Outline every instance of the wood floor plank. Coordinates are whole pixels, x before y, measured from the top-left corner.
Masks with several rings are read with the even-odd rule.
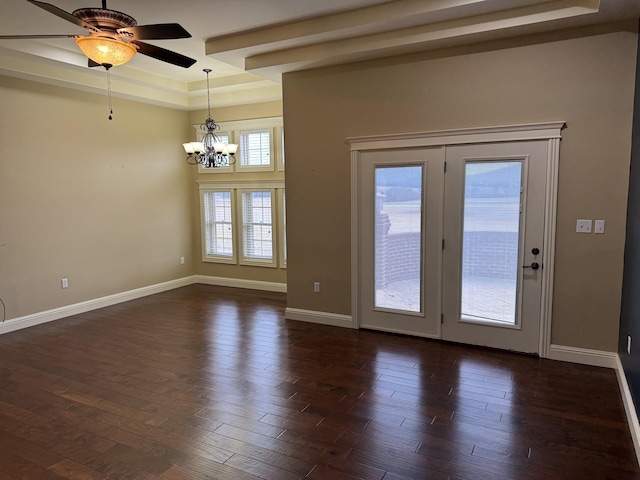
[[[103,480],[107,477],[105,474],[95,471],[68,459],[65,459],[49,467],[49,470],[64,478],[75,480]]]
[[[291,480],[304,478],[330,480],[489,479],[493,480],[588,479],[622,480],[640,478],[640,473],[614,370],[540,359],[530,356],[371,331],[343,329],[283,319],[287,295],[200,285],[192,285],[0,336],[0,480],[209,480]]]

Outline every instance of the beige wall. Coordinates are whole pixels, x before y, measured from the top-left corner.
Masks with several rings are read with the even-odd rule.
[[[637,34],[636,22],[486,45],[298,73],[285,74],[283,83],[287,165],[288,269],[288,307],[342,314],[350,314],[350,185],[349,154],[345,139],[353,136],[564,120],[567,124],[561,143],[559,182],[557,246],[552,332],[552,344],[616,351],[621,289]],[[575,234],[575,223],[578,218],[606,219],[606,235]],[[321,293],[312,293],[313,281],[322,281]]]
[[[107,97],[0,76],[0,241],[0,296],[6,304],[8,319],[188,276],[194,274],[190,196],[192,171],[184,165],[181,144],[190,134],[187,113],[114,98],[114,120],[108,121]],[[61,278],[69,278],[69,289],[61,289]],[[187,264],[180,265],[179,256],[186,256]]]
[[[200,206],[198,182],[222,181],[229,182],[261,179],[266,180],[280,180],[284,178],[283,172],[218,174],[215,169],[208,169],[206,173],[199,173],[197,167],[192,167],[193,187],[191,198],[191,202],[193,217],[193,228],[192,232],[196,257],[195,267],[197,275],[286,284],[287,280],[286,269],[224,264],[202,261],[202,241],[200,223]],[[219,123],[244,120],[251,120],[282,116],[282,101],[262,103],[212,109],[212,117]],[[198,126],[203,123],[207,116],[207,110],[193,112],[189,113],[189,121],[191,125]],[[195,139],[196,131],[192,126],[189,139]]]

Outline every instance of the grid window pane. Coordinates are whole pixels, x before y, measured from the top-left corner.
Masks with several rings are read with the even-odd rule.
[[[242,193],[243,244],[243,254],[245,258],[261,259],[265,259],[269,260],[273,259],[273,237],[272,214],[272,192],[268,190],[266,191],[246,191]]]
[[[233,257],[233,233],[232,216],[231,195],[231,191],[216,191],[204,193],[205,238],[205,247],[206,255],[211,256],[220,256]]]
[[[267,166],[271,164],[270,134],[269,130],[259,130],[261,131],[240,132],[240,162],[242,166]]]

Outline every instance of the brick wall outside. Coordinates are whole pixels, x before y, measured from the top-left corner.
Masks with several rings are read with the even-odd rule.
[[[471,231],[464,234],[463,255],[463,275],[468,274],[475,276],[507,279],[514,278],[517,273],[518,239],[518,232]]]
[[[464,234],[463,257],[464,275],[483,276],[494,278],[513,278],[517,274],[518,232],[471,231]],[[385,258],[387,262],[377,262],[376,267],[376,289],[384,288],[387,284],[402,280],[417,279],[420,275],[420,236],[419,232],[389,234],[389,226],[388,219],[381,219],[387,215],[379,215],[378,228],[376,232],[376,250],[377,258]]]

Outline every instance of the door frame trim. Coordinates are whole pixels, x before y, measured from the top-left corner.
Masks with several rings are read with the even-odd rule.
[[[451,145],[497,143],[538,140],[547,141],[547,172],[545,188],[544,233],[543,249],[542,290],[540,316],[540,331],[538,353],[541,358],[548,358],[551,344],[551,335],[557,207],[559,150],[562,130],[567,124],[563,121],[551,122],[445,130],[396,134],[353,137],[347,138],[350,150],[351,196],[351,315],[354,328],[359,328],[360,324],[359,302],[360,294],[360,251],[359,206],[361,157],[359,152],[371,150],[388,150],[424,147],[446,147]],[[439,328],[440,338],[442,332]]]

